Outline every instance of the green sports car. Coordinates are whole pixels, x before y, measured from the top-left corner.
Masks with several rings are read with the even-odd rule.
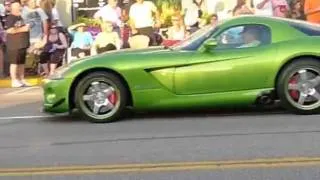
[[[112,51],[75,61],[58,69],[55,74],[44,80],[43,86],[44,92],[44,111],[52,113],[66,113],[77,109],[92,122],[101,123],[119,120],[127,108],[136,111],[197,108],[210,108],[226,106],[234,107],[255,104],[267,105],[275,101],[280,101],[284,107],[294,113],[303,114],[314,114],[320,112],[320,26],[301,21],[277,18],[252,16],[244,16],[227,20],[214,27],[204,27],[179,44],[169,47],[151,47],[147,49]]]

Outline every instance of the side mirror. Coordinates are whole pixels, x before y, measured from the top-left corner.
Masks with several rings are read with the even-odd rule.
[[[218,45],[218,42],[214,39],[209,39],[205,41],[204,46],[206,50],[213,49]]]

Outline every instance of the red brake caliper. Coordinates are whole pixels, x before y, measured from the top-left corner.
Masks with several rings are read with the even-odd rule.
[[[289,92],[291,97],[296,100],[299,99],[299,91],[295,90],[290,90],[290,92]],[[297,77],[299,76],[294,76],[290,79],[289,84],[297,84],[298,82]]]
[[[115,105],[117,101],[117,97],[116,92],[113,92],[108,98],[109,102],[113,104],[114,105]]]

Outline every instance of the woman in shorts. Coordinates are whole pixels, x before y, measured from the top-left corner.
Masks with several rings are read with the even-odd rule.
[[[49,32],[48,41],[43,51],[40,56],[40,63],[42,67],[44,70],[44,74],[45,76],[50,75],[52,75],[57,67],[62,64],[63,58],[68,47],[67,39],[63,33],[59,32],[58,28],[56,26],[52,26]]]

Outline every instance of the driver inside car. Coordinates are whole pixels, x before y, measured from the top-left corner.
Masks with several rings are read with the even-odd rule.
[[[241,33],[243,40],[243,45],[242,45],[237,48],[245,48],[256,47],[260,45],[261,43],[259,36],[260,38],[260,33],[259,29],[252,27],[248,27],[250,28],[245,28]]]

